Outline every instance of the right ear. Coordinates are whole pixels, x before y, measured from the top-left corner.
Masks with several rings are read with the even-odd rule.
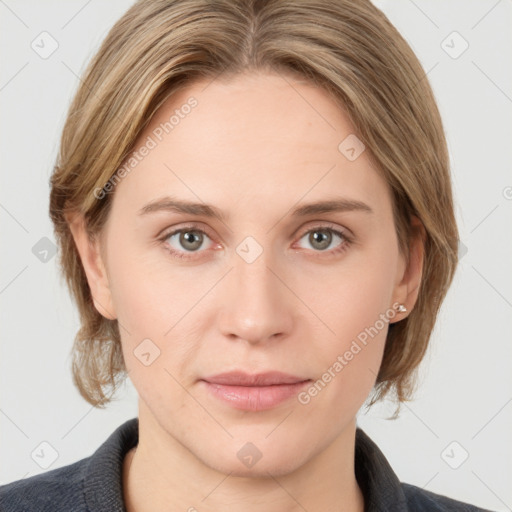
[[[78,214],[64,214],[75,242],[88,282],[95,307],[100,314],[106,318],[112,320],[117,318],[115,312],[109,283],[105,265],[101,255],[99,236],[94,242],[90,239],[85,226],[85,221],[82,215]]]

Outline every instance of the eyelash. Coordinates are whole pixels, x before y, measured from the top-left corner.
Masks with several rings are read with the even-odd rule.
[[[319,225],[313,227],[302,233],[299,240],[309,233],[317,231],[325,231],[333,233],[342,239],[341,245],[333,249],[325,251],[313,251],[319,253],[319,258],[324,254],[328,254],[332,256],[343,253],[353,243],[353,239],[344,232],[337,229],[331,225]],[[211,238],[205,231],[192,225],[190,225],[167,233],[158,239],[164,246],[164,247],[172,256],[181,259],[192,260],[196,257],[187,255],[187,251],[177,251],[171,248],[166,242],[172,236],[179,233],[192,231],[206,235],[210,240]],[[190,255],[201,251],[188,251]]]

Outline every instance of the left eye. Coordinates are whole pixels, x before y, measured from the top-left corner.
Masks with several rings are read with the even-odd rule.
[[[334,240],[339,239],[342,243],[348,240],[346,236],[341,232],[337,230],[330,228],[315,228],[305,233],[301,238],[301,240],[307,237],[307,241],[312,247],[318,251],[327,251]]]

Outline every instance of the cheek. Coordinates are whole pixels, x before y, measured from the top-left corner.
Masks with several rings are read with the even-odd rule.
[[[188,385],[187,376],[182,373],[194,358],[199,345],[196,341],[199,335],[196,328],[196,323],[192,321],[201,311],[202,305],[197,302],[211,286],[168,262],[165,256],[165,252],[155,248],[144,252],[126,244],[118,244],[111,252],[111,283],[112,296],[119,322],[123,354],[129,376],[141,396],[151,401],[164,401],[169,395],[178,396],[180,392],[179,382]]]
[[[374,386],[382,360],[390,319],[385,317],[386,310],[380,307],[381,300],[370,301],[350,301],[343,310],[338,310],[337,322],[333,324],[336,335],[330,336],[326,339],[317,341],[315,349],[316,354],[311,353],[311,359],[315,358],[319,364],[315,366],[318,371],[310,388],[307,388],[299,398],[299,402],[308,406],[312,416],[331,418],[336,417],[345,419],[355,416]]]
[[[326,344],[341,349],[362,331],[366,328],[375,324],[382,314],[388,313],[391,306],[395,279],[396,260],[397,254],[393,251],[359,251],[348,258],[336,269],[331,268],[326,272],[302,280],[299,291],[304,300],[325,324],[330,328],[331,334],[336,340],[333,344]]]
[[[152,246],[148,242],[146,247],[138,240],[131,238],[129,233],[123,233],[111,251],[111,262],[112,274],[111,285],[112,297],[119,320],[126,327],[126,331],[147,337],[162,338],[183,314],[190,308],[189,304],[194,298],[194,281],[186,282],[182,271],[166,259],[166,254],[163,248]]]
[[[393,271],[396,266],[396,254],[390,251],[386,254],[372,254],[356,259],[352,265],[340,266],[340,272],[332,272],[330,280],[309,281],[302,291],[304,297],[308,297],[312,308],[330,329],[324,329],[326,336],[323,340],[319,338],[315,341],[316,360],[319,364],[316,384],[304,398],[304,402],[313,401],[336,404],[336,410],[350,410],[357,411],[374,385],[381,363],[390,320],[394,319],[395,313],[391,306],[395,276]],[[315,287],[314,282],[322,284]]]

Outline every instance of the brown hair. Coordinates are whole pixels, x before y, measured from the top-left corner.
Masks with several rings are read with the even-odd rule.
[[[424,356],[437,315],[457,266],[458,233],[453,208],[448,153],[441,118],[426,75],[413,51],[383,13],[368,0],[172,0],[138,0],[113,26],[86,70],[70,107],[62,135],[59,156],[51,179],[50,212],[60,250],[60,267],[79,308],[81,327],[74,340],[72,369],[74,382],[85,400],[99,408],[110,401],[107,390],[116,391],[120,378],[126,376],[118,323],[102,316],[94,306],[84,270],[64,213],[73,211],[83,215],[91,240],[99,234],[108,216],[112,193],[98,200],[94,192],[108,182],[132,150],[136,140],[160,105],[171,95],[195,79],[234,75],[258,70],[298,75],[325,89],[349,117],[375,168],[382,174],[392,190],[395,225],[401,249],[407,256],[412,214],[421,220],[426,232],[422,280],[416,305],[404,320],[390,324],[382,362],[370,406],[394,389],[399,404],[411,398],[416,382],[416,369]]]

